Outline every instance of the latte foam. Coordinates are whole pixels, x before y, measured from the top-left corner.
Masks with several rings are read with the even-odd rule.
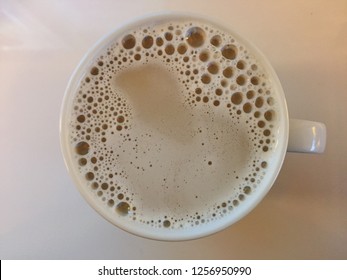
[[[66,126],[73,169],[85,190],[91,195],[93,200],[116,220],[152,229],[179,230],[202,227],[231,215],[249,200],[265,183],[267,176],[272,176],[272,158],[277,145],[276,133],[281,118],[277,106],[277,97],[269,74],[253,54],[234,36],[205,22],[186,20],[170,20],[151,23],[130,29],[117,37],[100,51],[79,79],[78,88],[73,96]]]

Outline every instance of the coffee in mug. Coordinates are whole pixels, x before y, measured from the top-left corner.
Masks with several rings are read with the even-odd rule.
[[[61,137],[64,156],[70,173],[83,196],[101,215],[114,224],[130,232],[145,237],[164,240],[181,240],[201,237],[220,230],[237,221],[253,209],[270,189],[280,169],[287,149],[288,135],[288,118],[284,95],[276,74],[260,52],[236,33],[219,25],[201,18],[177,14],[166,14],[142,19],[119,28],[98,43],[82,61],[72,77],[65,96],[61,120]]]

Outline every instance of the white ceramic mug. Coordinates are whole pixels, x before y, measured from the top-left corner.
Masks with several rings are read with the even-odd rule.
[[[102,38],[85,56],[77,67],[71,78],[65,94],[61,115],[60,131],[61,135],[61,144],[65,162],[70,174],[81,193],[91,206],[101,214],[106,219],[115,225],[127,231],[140,236],[160,240],[186,240],[198,238],[212,234],[225,228],[231,225],[243,217],[253,209],[262,199],[270,189],[274,182],[281,168],[286,152],[320,153],[324,152],[326,140],[326,130],[325,125],[321,123],[303,120],[289,119],[287,109],[285,98],[281,85],[277,76],[270,64],[257,48],[229,28],[220,24],[217,24],[210,20],[197,16],[173,13],[165,13],[158,15],[154,15],[135,20],[120,27],[110,34]],[[202,53],[204,49],[209,48],[211,54],[209,61],[218,60],[222,64],[218,64],[215,72],[219,72],[219,79],[224,80],[224,92],[222,96],[233,95],[232,88],[235,91],[241,90],[242,100],[226,103],[229,111],[235,124],[237,118],[239,123],[247,120],[249,113],[255,114],[250,118],[250,122],[258,123],[257,132],[252,138],[250,143],[254,143],[254,147],[260,141],[262,146],[264,141],[271,142],[271,150],[267,153],[259,151],[252,170],[259,172],[254,178],[249,177],[241,179],[238,175],[233,180],[234,183],[230,183],[230,189],[234,188],[233,184],[240,183],[239,189],[243,189],[244,193],[239,194],[237,199],[225,199],[225,202],[219,202],[213,205],[213,211],[202,210],[203,218],[198,215],[188,218],[171,218],[171,213],[166,211],[179,211],[179,204],[175,204],[175,207],[168,206],[164,215],[162,215],[162,219],[141,217],[141,206],[138,201],[135,208],[130,205],[132,200],[131,196],[142,192],[135,189],[123,191],[117,190],[123,188],[122,184],[127,184],[128,174],[125,176],[113,171],[117,170],[119,165],[123,162],[124,166],[120,166],[119,168],[123,168],[126,164],[131,164],[118,159],[117,165],[98,166],[100,167],[95,169],[95,162],[99,160],[95,152],[92,154],[96,141],[103,141],[109,144],[112,148],[112,154],[117,153],[116,140],[110,140],[112,136],[108,137],[109,133],[113,135],[123,128],[123,132],[128,127],[120,126],[125,119],[118,119],[113,123],[108,121],[95,133],[96,125],[92,124],[90,128],[85,127],[86,119],[93,118],[93,113],[88,113],[88,110],[97,110],[92,108],[95,100],[90,102],[85,100],[89,99],[93,100],[93,94],[86,90],[83,96],[84,87],[80,84],[84,83],[86,88],[91,80],[99,79],[95,84],[98,86],[103,83],[99,72],[104,71],[105,64],[107,60],[107,47],[117,41],[119,46],[124,45],[118,60],[119,65],[123,65],[119,72],[126,68],[130,57],[135,61],[131,64],[135,66],[137,58],[146,56],[150,58],[152,49],[155,56],[160,56],[159,61],[164,55],[166,59],[162,60],[165,65],[174,62],[173,56],[175,56],[177,61],[181,61],[181,54],[172,53],[166,47],[177,38],[177,44],[174,45],[173,52],[178,52],[178,43],[180,39],[184,45],[183,50],[192,52],[188,55],[190,62],[182,65],[189,68],[187,65],[200,65],[199,71],[215,74],[213,69],[209,69],[209,64],[204,64],[203,59],[199,60],[198,55]],[[257,71],[266,73],[264,77],[260,76],[260,80],[263,80],[271,85],[270,101],[268,97],[263,97],[257,104],[252,94],[248,94],[248,89],[258,89],[257,95],[264,94],[258,84],[258,80],[254,82],[250,81],[246,82],[243,81],[239,82],[236,77],[226,79],[221,73],[222,69],[227,68],[228,63],[232,66],[237,73],[246,73],[244,68],[248,68],[249,79]],[[274,99],[276,110],[276,125],[266,123],[272,128],[271,139],[262,140],[260,135],[263,130],[265,120],[264,116],[266,112],[265,106],[271,108]],[[184,176],[188,176],[195,171],[194,166],[187,167],[182,160],[182,168],[168,170],[168,177],[172,178],[171,183],[177,179],[184,181]],[[153,201],[160,197],[168,202],[161,205],[171,205],[171,200],[174,200],[176,195],[179,191],[171,193],[167,196],[167,190],[158,189],[149,191]],[[199,27],[200,25],[204,35],[202,42],[194,43],[188,41],[191,33],[191,27]],[[233,45],[235,45],[241,62],[236,64],[235,58],[223,53],[223,47]],[[193,192],[198,193],[194,195],[198,197],[199,192],[198,185],[191,184],[187,184],[186,189],[182,189],[187,193],[186,198],[189,199]],[[152,177],[152,179],[144,179],[144,181],[156,182],[154,177],[161,176],[160,171],[155,172],[150,175],[140,172],[134,176],[135,180],[143,176]],[[266,165],[268,165],[266,172],[260,174],[259,169],[265,168],[261,159],[258,158],[263,154],[266,155],[271,154]],[[192,103],[196,107],[206,108],[201,99],[197,92]],[[94,103],[95,107],[102,105],[103,111],[103,115],[111,110],[112,104],[108,103]],[[145,38],[150,33],[149,44],[151,47],[146,55],[144,42]],[[212,36],[218,34],[225,34],[220,42],[212,42]],[[166,31],[150,31],[155,29],[157,24],[170,27]],[[241,147],[250,147],[250,145],[242,146],[238,135],[230,132],[229,136],[237,138],[236,143]],[[160,32],[162,32],[160,37],[164,39],[164,43],[155,45],[155,39]],[[208,174],[202,171],[199,175],[207,177],[204,179],[198,179],[200,183],[209,180]],[[202,207],[210,202],[205,198],[204,202],[197,203],[194,207]],[[93,93],[104,101],[106,95],[98,91]],[[137,69],[136,80],[140,76],[145,76],[148,74]],[[173,161],[177,159],[180,148],[176,152],[172,151]],[[108,170],[110,178],[106,178],[106,173],[100,175],[100,169],[104,170]],[[165,115],[167,110],[160,110],[154,106],[147,114],[152,110],[158,110]],[[151,58],[144,60],[142,64],[146,65],[151,63]],[[98,138],[103,128],[105,130],[104,134],[105,138]],[[161,72],[156,72],[156,76],[165,78],[166,73],[163,77]],[[221,107],[220,101],[215,101],[214,106]],[[257,66],[246,64],[250,62],[256,61]],[[101,180],[105,180],[107,186],[103,188]],[[257,118],[263,118],[264,120],[260,125]],[[126,219],[123,211],[132,217]],[[106,96],[112,99],[112,91]],[[225,97],[221,102],[231,99],[229,97]],[[125,198],[124,192],[128,192],[129,197]],[[181,194],[180,200],[184,200],[185,196]],[[161,212],[159,205],[155,212]],[[133,38],[128,36],[127,34],[135,34]],[[179,170],[180,174],[171,175]],[[85,115],[79,115],[75,112],[81,112]],[[174,144],[173,147],[185,147]],[[218,155],[213,159],[218,162]],[[127,102],[126,95],[122,95],[125,100]],[[223,157],[223,153],[219,153],[219,157]],[[208,161],[208,165],[212,165],[212,161]],[[123,83],[124,77],[118,83]],[[169,131],[165,137],[170,137]],[[96,177],[102,178],[98,182]],[[200,87],[204,87],[204,81]],[[253,192],[249,194],[251,187]],[[211,194],[217,191],[213,189]],[[196,210],[192,207],[192,213]],[[250,110],[247,106],[251,107],[253,111]],[[126,46],[128,40],[130,45]],[[101,55],[103,61],[99,60]],[[214,80],[216,76],[211,75]],[[258,111],[257,107],[262,107]],[[229,126],[225,122],[224,126]],[[124,149],[124,153],[129,152]],[[115,63],[116,59],[110,64]],[[145,191],[142,195],[146,196]],[[97,118],[94,117],[94,123]],[[120,123],[117,127],[117,121]],[[190,141],[188,138],[184,141]],[[132,87],[131,84],[126,86]],[[123,62],[119,62],[122,58]],[[236,86],[232,86],[234,82]],[[157,116],[159,120],[161,116]],[[233,124],[231,120],[229,124]],[[190,26],[189,22],[193,23]],[[133,30],[138,30],[133,33]],[[119,181],[116,180],[119,176]],[[160,129],[166,129],[165,127]],[[215,210],[215,213],[211,214]],[[143,139],[137,140],[142,141]]]

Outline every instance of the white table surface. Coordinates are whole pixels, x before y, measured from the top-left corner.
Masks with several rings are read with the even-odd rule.
[[[290,259],[347,259],[347,68],[347,0],[273,1],[191,1],[187,0],[127,1],[11,1],[1,0],[0,5],[0,252],[0,259]],[[320,121],[327,125],[328,137],[326,152],[322,155],[288,154],[277,181],[268,195],[254,211],[235,225],[213,236],[193,241],[171,243],[148,240],[131,235],[111,225],[97,214],[81,197],[68,175],[61,155],[58,130],[60,108],[65,88],[71,73],[87,49],[99,38],[124,21],[148,13],[164,10],[185,10],[207,15],[231,26],[257,45],[268,57],[276,70],[284,88],[291,117]]]

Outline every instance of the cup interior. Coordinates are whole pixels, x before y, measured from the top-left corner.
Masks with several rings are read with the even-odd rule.
[[[152,15],[129,22],[117,28],[109,34],[101,38],[89,51],[83,58],[72,75],[65,93],[61,112],[60,123],[60,134],[61,146],[65,162],[70,175],[79,191],[87,202],[103,217],[113,224],[124,230],[142,237],[159,240],[168,240],[173,241],[194,239],[206,236],[222,230],[238,221],[246,215],[260,202],[270,189],[274,182],[281,168],[286,152],[288,140],[288,113],[284,93],[278,78],[272,67],[266,58],[255,46],[228,27],[206,18],[196,15],[177,13],[161,13],[163,14]],[[231,126],[236,122],[237,117],[239,117],[238,121],[243,120],[243,116],[251,117],[256,127],[254,130],[258,131],[252,138],[252,145],[264,150],[265,155],[266,140],[269,142],[270,150],[266,155],[267,161],[262,160],[260,155],[254,162],[252,169],[257,175],[244,176],[243,180],[238,187],[241,191],[237,199],[225,198],[225,201],[221,202],[213,207],[218,214],[214,216],[209,212],[212,215],[203,219],[198,215],[194,218],[190,218],[188,227],[182,222],[180,226],[170,227],[180,219],[167,219],[163,216],[159,222],[155,220],[156,226],[151,226],[152,219],[138,218],[139,214],[131,219],[125,219],[122,210],[122,209],[127,213],[133,211],[135,207],[131,208],[131,196],[128,201],[125,196],[121,198],[121,192],[117,193],[117,185],[126,184],[126,176],[121,177],[116,185],[114,182],[118,168],[116,165],[113,170],[109,170],[108,175],[114,177],[106,179],[109,189],[104,190],[104,194],[112,195],[112,199],[109,197],[103,201],[103,197],[98,196],[98,193],[102,192],[102,183],[98,182],[98,190],[91,187],[93,183],[96,183],[95,178],[100,171],[86,170],[87,168],[78,163],[83,159],[87,161],[100,161],[96,155],[83,154],[86,149],[89,154],[94,144],[86,140],[86,133],[82,134],[77,134],[73,132],[79,124],[81,130],[86,129],[85,122],[76,111],[84,112],[84,118],[88,118],[83,103],[88,104],[83,98],[88,99],[88,93],[83,97],[81,86],[82,83],[86,84],[85,80],[90,77],[93,79],[97,76],[100,77],[99,70],[106,66],[100,64],[100,57],[103,56],[103,61],[107,60],[107,53],[111,45],[118,41],[120,46],[124,41],[127,34],[131,34],[135,30],[143,30],[141,48],[145,49],[144,44],[144,39],[152,27],[158,25],[173,23],[178,23],[185,22],[182,26],[181,31],[178,27],[176,31],[172,31],[173,36],[183,36],[183,41],[191,52],[188,56],[191,61],[184,65],[194,65],[192,57],[196,57],[203,52],[204,46],[198,46],[199,42],[195,42],[190,43],[184,40],[189,40],[187,33],[192,27],[200,27],[205,30],[206,41],[204,44],[213,44],[212,39],[218,40],[218,36],[212,36],[214,35],[227,34],[227,38],[234,38],[230,41],[221,43],[215,42],[217,46],[213,46],[215,53],[209,58],[209,64],[201,61],[199,65],[205,63],[205,68],[199,68],[199,77],[204,85],[203,76],[202,72],[205,71],[212,79],[216,76],[213,71],[219,71],[218,73],[228,84],[229,104],[235,118],[229,122],[223,117],[214,127],[224,126],[228,132],[228,140],[224,143],[232,143],[229,145],[240,145],[240,149],[232,148],[235,150],[244,150],[243,138],[238,138],[236,130],[232,130]],[[245,78],[245,82],[236,79],[241,79],[241,74],[230,79],[227,73],[223,74],[228,61],[233,61],[233,50],[226,48],[237,44],[238,51],[242,50],[246,50],[244,57],[250,56],[256,61],[258,66],[265,75],[259,80],[270,84],[271,92],[268,96],[265,92],[260,93],[261,86],[258,80],[252,81],[252,74]],[[191,137],[179,136],[177,132],[188,128],[184,128],[187,122],[181,122],[171,135],[169,130],[164,130],[160,131],[159,135],[165,135],[166,139],[177,138],[180,145],[173,144],[169,139],[166,146],[173,149],[169,153],[175,161],[179,162],[179,158],[187,157],[178,165],[181,175],[177,175],[176,179],[171,179],[172,182],[180,180],[184,181],[185,176],[189,177],[199,164],[192,159],[193,153],[189,156],[191,145],[203,145],[199,143],[182,144],[190,141]],[[146,77],[151,78],[150,73],[157,77],[162,81],[167,79],[167,84],[173,85],[164,71],[153,70],[148,67],[148,61],[136,69],[131,68],[139,83]],[[171,110],[185,114],[185,112],[181,111],[181,106],[175,106],[171,104],[167,109],[160,110],[161,103],[151,107],[146,112],[147,100],[141,100],[138,107],[141,113],[143,119],[154,110],[160,115],[165,115]],[[180,192],[182,192],[182,188],[171,192],[170,196],[166,196],[164,191],[158,189],[152,197],[153,200],[161,198],[164,202],[160,204],[163,208],[171,203],[170,199]],[[246,69],[254,72],[261,71],[254,66],[247,64],[247,60],[239,60],[239,63],[234,62],[230,63],[237,73],[247,73]],[[116,82],[128,89],[132,89],[132,81],[125,74],[119,78],[112,78],[111,81]],[[185,189],[186,194],[180,194],[182,198],[187,197],[200,195],[201,191],[197,190],[198,185],[191,184],[192,190]],[[217,156],[211,160],[205,159],[206,168],[218,161],[218,157],[223,158],[223,153],[216,153]],[[170,49],[166,48],[164,43],[163,47],[157,46],[155,50],[156,54],[160,51],[169,58]],[[121,124],[124,134],[125,128],[119,116],[115,116],[109,117],[117,120],[119,127],[115,124],[113,128],[116,133]],[[200,97],[198,93],[194,93],[194,104],[204,104],[204,97]],[[215,174],[211,171],[210,176],[200,175],[200,185],[209,180]],[[149,177],[153,178],[161,176],[162,171],[156,170],[153,167]],[[211,104],[221,111],[223,102],[216,99]],[[230,181],[230,185],[223,183],[227,188],[233,189],[240,178]],[[264,138],[265,128],[272,125],[271,132],[271,137]],[[217,65],[215,70],[213,70],[213,61],[223,61],[223,69]],[[123,52],[132,53],[135,62],[136,48],[129,50],[124,47]],[[203,207],[201,202],[191,203],[192,209]],[[161,36],[168,41],[166,47],[170,45],[173,39],[165,38],[166,34],[162,31]],[[204,27],[211,26],[219,32],[213,34]],[[271,122],[271,112],[275,112],[276,118],[275,124]],[[98,74],[93,76],[92,70],[94,66],[98,67]],[[104,135],[106,140],[109,131],[111,126],[108,124]],[[90,133],[92,139],[100,139],[95,141],[103,141],[101,136],[94,136]],[[123,167],[130,165],[124,160],[128,157],[124,157],[122,161],[119,160],[118,163],[123,162]],[[178,169],[171,168],[167,168],[169,174],[175,173]],[[142,196],[146,196],[146,191],[142,189],[133,192],[141,193]],[[226,166],[230,161],[223,161],[223,170],[227,170]],[[141,162],[148,158],[140,156],[136,158]],[[255,96],[251,96],[251,89],[257,89]],[[104,114],[112,107],[108,102],[107,109],[104,108]],[[232,83],[237,83],[237,89],[232,90]],[[112,181],[114,184],[114,192],[110,191]],[[179,42],[174,47],[174,51],[178,51]],[[146,86],[144,83],[140,90],[146,91]],[[139,139],[143,141],[147,136],[139,136]],[[112,203],[109,201],[113,201],[112,207],[107,207],[107,203]],[[211,135],[206,132],[205,136],[208,140]],[[257,101],[256,96],[265,96]],[[93,103],[92,101],[89,106],[92,112]],[[224,177],[223,173],[218,173],[218,177]],[[186,84],[185,85],[190,91],[194,90]],[[130,146],[123,145],[123,149],[129,148]],[[208,199],[206,197],[203,203],[207,204]],[[78,105],[76,105],[79,98],[82,100]],[[95,123],[91,130],[96,130]],[[147,52],[150,58],[151,49]],[[174,127],[175,123],[167,122]],[[231,156],[237,157],[234,151]],[[155,45],[155,41],[147,43]],[[112,91],[108,94],[112,99]],[[141,121],[137,125],[146,124]],[[202,112],[197,119],[202,118]],[[85,149],[84,145],[85,143],[89,146]],[[192,164],[186,164],[190,159]],[[135,119],[139,115],[133,114]],[[138,212],[141,207],[136,206]],[[238,111],[241,111],[240,116],[238,116]],[[233,142],[233,137],[238,140]],[[240,96],[236,95],[240,90]],[[75,135],[81,135],[80,139]],[[251,136],[243,136],[248,139]],[[199,157],[199,153],[193,155]],[[156,39],[153,34],[151,38]],[[155,136],[152,136],[152,143]],[[146,56],[146,51],[142,56]],[[126,66],[126,61],[122,63]],[[148,70],[143,72],[143,68]],[[243,100],[238,102],[238,98]],[[130,103],[135,106],[135,102]],[[114,147],[117,142],[113,142]],[[151,161],[156,161],[154,157]],[[161,102],[164,102],[165,96]],[[140,220],[142,222],[133,222]],[[190,26],[187,22],[191,22]],[[180,57],[179,53],[176,57]],[[250,88],[246,88],[248,84]],[[101,97],[105,98],[105,94]],[[212,186],[217,190],[216,186]],[[78,110],[75,108],[79,106]],[[102,165],[99,170],[103,168]]]

